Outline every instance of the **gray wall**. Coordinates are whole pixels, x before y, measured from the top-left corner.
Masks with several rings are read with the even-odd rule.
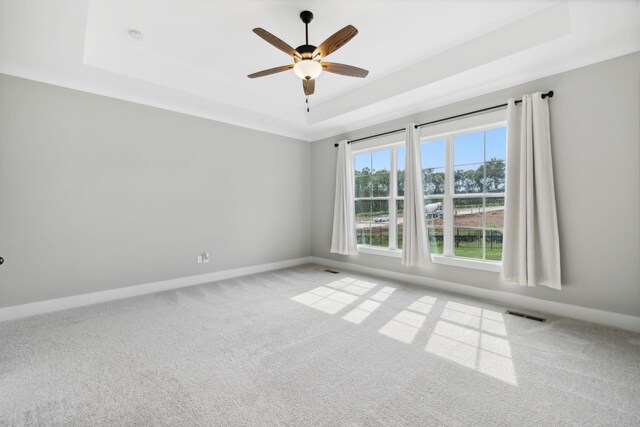
[[[636,53],[532,82],[423,113],[313,143],[312,148],[312,252],[314,256],[396,271],[416,274],[459,283],[632,315],[640,316],[640,54]],[[439,265],[424,270],[402,267],[399,259],[363,254],[351,258],[329,253],[330,245],[336,152],[333,143],[344,138],[354,138],[402,127],[408,122],[421,122],[501,103],[510,97],[553,88],[556,95],[550,102],[554,169],[560,233],[563,276],[563,289],[559,291],[543,288],[526,288],[502,283],[496,273]]]
[[[300,257],[310,256],[310,143],[90,94],[0,75],[0,253],[7,261],[0,268],[0,307]],[[195,256],[206,250],[212,254],[211,264],[197,264]]]
[[[0,75],[0,255],[7,260],[0,270],[0,307],[306,256],[317,256],[622,313],[640,316],[640,54],[633,54],[398,120],[310,144],[304,142],[126,102]],[[335,141],[404,126],[407,121],[420,122],[504,102],[508,97],[550,88],[557,94],[550,103],[564,286],[560,292],[543,288],[522,288],[501,283],[496,273],[438,265],[424,270],[402,267],[398,259],[362,254],[352,258],[329,254],[335,174]],[[205,249],[213,254],[211,264],[196,264],[195,257]]]

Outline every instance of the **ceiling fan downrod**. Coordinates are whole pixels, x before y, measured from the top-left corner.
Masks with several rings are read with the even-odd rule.
[[[308,31],[308,25],[313,19],[313,13],[309,11],[304,11],[300,13],[300,17],[302,21],[305,25],[305,44],[309,46]]]

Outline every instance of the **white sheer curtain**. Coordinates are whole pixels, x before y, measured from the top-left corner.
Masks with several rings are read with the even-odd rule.
[[[525,286],[545,286],[557,289],[561,289],[560,251],[555,199],[550,136],[548,100],[542,98],[540,92],[523,96],[521,105],[517,106],[513,99],[509,99],[507,111],[507,158],[503,258],[502,265],[502,278],[507,282],[513,282]]]
[[[415,128],[415,124],[411,123],[406,126],[406,154],[405,177],[404,208],[402,264],[408,266],[425,266],[431,263],[429,247],[425,222],[424,199],[422,181],[421,154],[419,130]]]
[[[357,249],[355,225],[354,186],[354,173],[350,146],[345,139],[339,143],[336,171],[336,183],[333,226],[331,252],[346,255],[353,255],[357,254]]]

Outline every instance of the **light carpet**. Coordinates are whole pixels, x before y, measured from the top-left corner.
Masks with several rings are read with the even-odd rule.
[[[556,425],[640,425],[640,334],[554,317],[545,323],[505,315],[505,307],[417,286],[350,273],[330,274],[313,264],[7,322],[0,323],[0,425],[327,425],[504,425],[523,426]]]

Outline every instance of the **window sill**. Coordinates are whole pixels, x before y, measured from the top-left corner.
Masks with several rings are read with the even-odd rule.
[[[364,245],[358,245],[358,253],[362,253],[385,256],[397,258],[402,258],[402,251],[395,249],[390,249],[377,247]]]
[[[501,272],[501,262],[477,260],[464,258],[452,257],[440,255],[432,255],[432,261],[437,264],[481,270],[495,272]]]
[[[495,272],[501,272],[501,262],[489,261],[483,261],[471,259],[451,257],[440,255],[432,255],[431,256],[433,263],[443,265],[481,270]],[[398,258],[402,258],[402,251],[395,249],[389,249],[363,245],[358,245],[358,252],[368,254]]]

